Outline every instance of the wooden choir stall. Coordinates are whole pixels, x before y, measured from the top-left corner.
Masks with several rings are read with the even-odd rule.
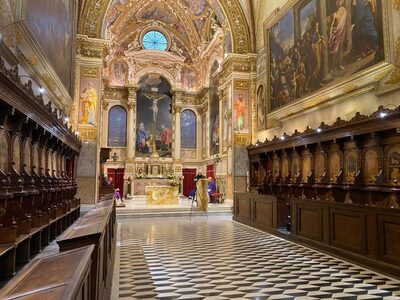
[[[399,205],[400,185],[400,108],[390,109],[380,107],[377,111],[370,115],[362,115],[358,113],[349,121],[339,119],[330,126],[323,123],[316,129],[307,128],[303,133],[296,131],[290,136],[275,137],[272,141],[259,142],[249,147],[251,194],[235,194],[234,215],[235,220],[261,229],[291,240],[297,241],[383,271],[400,276],[400,212]]]

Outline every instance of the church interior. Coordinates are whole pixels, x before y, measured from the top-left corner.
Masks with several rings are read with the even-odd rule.
[[[0,0],[0,299],[282,299],[400,299],[400,0]]]

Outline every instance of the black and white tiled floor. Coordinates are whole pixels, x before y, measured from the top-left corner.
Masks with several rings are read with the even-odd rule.
[[[286,241],[223,218],[180,218],[154,218],[122,220],[119,240],[120,252],[119,299],[336,299],[400,299],[400,282],[390,278],[301,246]]]

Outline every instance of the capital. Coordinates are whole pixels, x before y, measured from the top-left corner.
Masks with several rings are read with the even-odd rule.
[[[135,111],[136,107],[136,102],[132,101],[131,101],[127,103],[128,109],[131,110]]]
[[[109,105],[109,101],[103,101],[102,104],[103,110],[107,110]]]

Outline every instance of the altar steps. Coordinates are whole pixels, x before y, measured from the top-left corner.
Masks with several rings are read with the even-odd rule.
[[[190,207],[175,207],[173,208],[117,208],[117,215],[118,219],[137,218],[165,217],[170,217],[195,216],[206,216],[204,212],[194,207],[192,213]],[[223,205],[225,206],[210,206],[207,215],[211,216],[232,216],[232,207]]]

